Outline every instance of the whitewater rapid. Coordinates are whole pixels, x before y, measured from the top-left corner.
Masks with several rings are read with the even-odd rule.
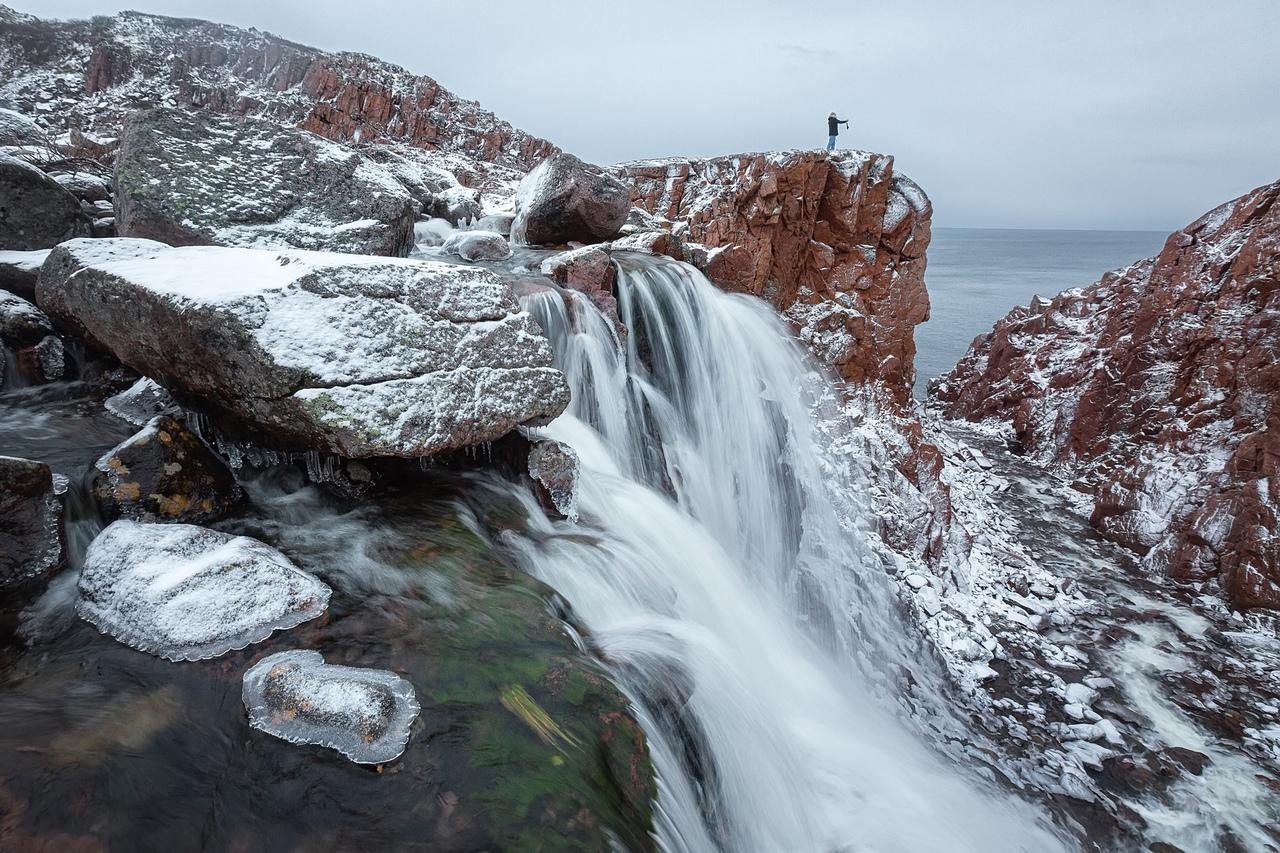
[[[866,543],[868,516],[857,466],[831,457],[816,425],[832,383],[791,339],[779,317],[757,299],[722,293],[688,265],[640,256],[618,258],[617,294],[623,334],[582,294],[567,290],[532,293],[524,302],[548,333],[574,393],[570,410],[541,432],[573,447],[581,458],[580,523],[549,522],[526,493],[529,529],[508,539],[525,569],[563,592],[599,654],[613,667],[648,734],[660,785],[657,822],[659,842],[666,850],[1046,851],[1064,849],[1060,834],[1036,808],[936,753],[897,692],[906,679],[919,691],[938,690],[939,676],[897,610],[889,585]],[[924,696],[941,708],[946,697]]]

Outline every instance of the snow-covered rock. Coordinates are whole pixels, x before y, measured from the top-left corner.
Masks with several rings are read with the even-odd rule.
[[[46,146],[51,144],[47,134],[29,117],[10,109],[0,108],[0,146]]]
[[[93,492],[108,518],[121,517],[138,521],[177,521],[200,524],[216,520],[239,498],[240,490],[225,463],[182,422],[172,417],[161,415],[148,422],[140,431],[96,460]]]
[[[78,200],[55,180],[29,163],[0,150],[0,212],[0,251],[9,250],[25,251],[51,248],[62,241],[90,234],[90,221],[81,210]]]
[[[64,540],[62,504],[54,476],[48,466],[39,462],[0,455],[0,590],[59,567],[64,561]]]
[[[515,217],[511,233],[513,242],[528,245],[557,245],[570,242],[597,243],[613,239],[625,222],[630,209],[630,197],[626,186],[613,176],[568,154],[560,153],[547,158],[522,180],[517,191]]]
[[[505,237],[496,232],[479,230],[455,231],[443,243],[441,251],[461,258],[466,261],[495,260],[504,260],[512,255],[512,251]]]
[[[196,403],[229,435],[284,450],[319,450],[349,457],[417,457],[492,440],[526,422],[541,423],[561,413],[570,396],[543,332],[517,304],[504,281],[482,268],[425,261],[212,247],[183,247],[89,266],[67,280],[66,310],[123,362],[160,383],[182,400]]]
[[[39,269],[48,255],[49,249],[26,251],[0,251],[0,290],[13,293],[29,300],[34,298]]]
[[[315,135],[262,119],[225,117],[174,109],[153,109],[134,116],[126,126],[116,165],[116,230],[122,236],[152,238],[174,245],[219,245],[264,248],[293,248],[404,257],[412,248],[415,205],[405,188],[386,170],[357,151]]]
[[[252,727],[293,743],[318,745],[336,750],[355,763],[382,764],[398,758],[407,747],[410,727],[421,710],[411,683],[390,671],[325,664],[322,654],[308,650],[278,652],[261,660],[244,674],[242,696]]]
[[[34,293],[37,304],[57,325],[76,337],[84,339],[99,349],[106,347],[95,341],[84,326],[68,311],[65,300],[66,285],[72,275],[90,264],[141,256],[166,248],[165,244],[150,240],[126,238],[81,238],[61,243],[49,252],[39,271]]]
[[[277,550],[249,537],[235,536],[188,524],[148,524],[124,520],[112,523],[90,544],[79,582],[78,613],[101,631],[130,646],[173,661],[208,659],[259,642],[277,630],[288,629],[323,614],[332,592],[323,582],[296,567]]]

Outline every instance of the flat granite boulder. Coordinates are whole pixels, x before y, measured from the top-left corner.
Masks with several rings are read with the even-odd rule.
[[[279,450],[317,450],[349,457],[419,457],[494,440],[520,424],[548,422],[568,406],[569,389],[540,327],[519,307],[504,281],[486,269],[428,261],[211,247],[183,247],[125,260],[94,264],[67,279],[66,310],[122,362],[157,381],[183,403],[202,410],[228,435]]]
[[[355,763],[380,764],[399,758],[408,743],[410,726],[421,711],[412,684],[391,671],[326,664],[321,653],[304,649],[275,653],[256,663],[244,676],[242,697],[248,711],[250,726],[293,743],[318,745],[336,750]]]
[[[165,244],[153,240],[126,238],[78,238],[61,243],[48,253],[39,269],[34,288],[34,295],[37,305],[60,327],[100,349],[106,348],[90,336],[84,326],[68,312],[65,301],[66,284],[72,275],[91,264],[140,256],[167,248]]]
[[[412,248],[416,205],[402,185],[383,167],[356,151],[316,135],[263,119],[162,108],[136,113],[126,124],[115,168],[116,234],[155,239],[174,245],[218,245],[263,248],[293,248],[404,257]]]
[[[0,250],[24,251],[46,249],[66,240],[90,234],[90,221],[81,210],[79,201],[56,181],[31,164],[0,151]]]
[[[78,613],[101,631],[134,648],[174,661],[203,660],[265,640],[273,631],[291,628],[322,615],[327,607],[332,590],[317,578],[297,568],[277,550],[257,540],[185,524],[149,524],[123,520],[112,523],[89,545],[79,583]]]

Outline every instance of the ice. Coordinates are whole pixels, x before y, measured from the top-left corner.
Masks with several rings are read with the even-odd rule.
[[[256,540],[186,524],[151,524],[122,520],[111,524],[90,544],[79,584],[78,613],[100,630],[127,645],[173,661],[208,659],[262,640],[277,629],[288,629],[323,614],[332,592],[323,582],[297,568],[277,550]]]
[[[252,727],[292,743],[317,745],[337,750],[355,763],[382,764],[398,758],[406,749],[411,725],[421,710],[411,683],[390,671],[325,664],[322,654],[308,650],[283,651],[264,658],[244,674],[242,695]]]
[[[164,414],[173,415],[179,413],[179,408],[165,389],[147,377],[142,377],[129,388],[107,399],[103,405],[109,412],[135,426],[142,426],[157,416]]]

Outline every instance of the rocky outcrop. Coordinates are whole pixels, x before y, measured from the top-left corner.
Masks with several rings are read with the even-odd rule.
[[[263,116],[341,142],[397,141],[527,170],[556,150],[552,144],[517,129],[472,102],[455,96],[433,79],[362,54],[327,53],[257,31],[213,23],[128,12],[81,21],[46,21],[0,6],[0,104],[36,116],[58,135],[69,127],[108,138],[118,135],[125,116],[142,105],[171,104],[233,115]]]
[[[200,660],[219,656],[263,640],[277,630],[289,629],[323,614],[332,592],[327,585],[293,565],[282,553],[259,541],[185,524],[146,524],[121,520],[110,525],[89,545],[79,583],[78,613],[102,632],[132,647],[173,661]]]
[[[613,176],[567,153],[559,153],[543,161],[521,181],[515,196],[515,217],[511,231],[513,242],[529,245],[560,245],[572,242],[597,243],[613,239],[626,221],[630,207],[627,188]]]
[[[936,383],[932,392],[950,417],[1007,421],[1028,454],[1064,465],[1077,476],[1075,485],[1092,501],[1092,523],[1110,538],[1144,553],[1147,566],[1183,581],[1218,579],[1235,607],[1280,607],[1280,540],[1275,539],[1280,490],[1280,327],[1274,322],[1280,279],[1280,185],[1278,181],[1221,206],[1169,237],[1160,255],[1104,276],[1097,283],[1017,308],[976,341],[955,369]]]
[[[136,258],[90,265],[67,280],[64,297],[67,312],[123,363],[154,379],[175,396],[208,414],[228,435],[281,450],[318,450],[348,457],[420,457],[496,439],[520,424],[554,418],[569,403],[565,378],[555,367],[547,340],[528,315],[520,311],[505,282],[485,269],[440,263],[316,253],[185,246]]]
[[[137,114],[127,122],[116,166],[116,230],[119,236],[154,239],[173,245],[219,245],[261,248],[291,248],[404,257],[413,246],[414,203],[402,186],[386,170],[354,150],[271,121],[246,117],[237,119],[176,109],[156,109]]]
[[[832,153],[797,151],[765,154],[747,154],[703,160],[658,160],[623,164],[615,170],[631,187],[632,204],[671,223],[673,236],[709,250],[686,255],[723,289],[759,295],[794,322],[802,340],[843,378],[858,383],[881,382],[899,405],[907,403],[914,375],[914,327],[928,318],[929,304],[924,279],[932,209],[927,196],[910,180],[894,173],[892,157],[853,151]]]
[[[90,234],[90,221],[81,210],[78,200],[55,180],[31,164],[0,151],[0,250],[28,251],[51,248],[62,241]]]
[[[125,518],[137,521],[168,521],[198,524],[211,522],[224,515],[239,497],[240,490],[226,464],[182,422],[172,417],[161,415],[149,421],[142,430],[104,455],[95,463],[94,494],[108,518]]]
[[[61,567],[65,559],[65,538],[62,502],[53,474],[47,465],[34,461],[0,455],[0,591]]]

